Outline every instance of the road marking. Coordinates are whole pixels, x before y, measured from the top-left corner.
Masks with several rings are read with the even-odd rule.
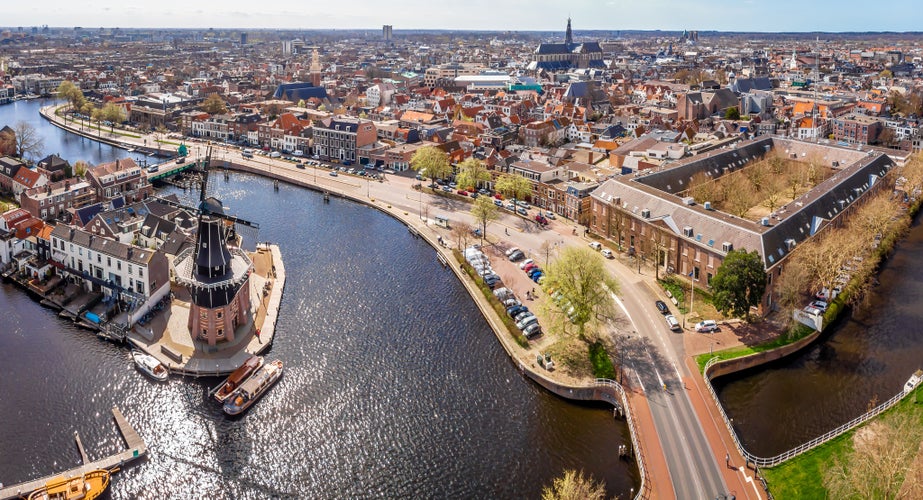
[[[750,483],[754,490],[757,496],[757,498],[762,499],[760,492],[755,483],[752,477],[748,475],[745,471],[746,470],[744,466],[740,466],[739,470],[744,476],[745,482]]]

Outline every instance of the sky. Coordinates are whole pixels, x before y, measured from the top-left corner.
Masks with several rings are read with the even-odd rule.
[[[804,31],[923,31],[923,8],[919,7],[920,0],[885,0],[874,2],[851,0],[459,0],[446,1],[434,0],[272,0],[264,2],[249,0],[164,0],[135,2],[130,0],[4,0],[0,26],[31,26],[155,28],[344,29],[379,29],[384,24],[394,25],[394,29],[439,29],[513,31],[563,31],[569,15],[572,19],[574,30],[706,30],[763,32]]]

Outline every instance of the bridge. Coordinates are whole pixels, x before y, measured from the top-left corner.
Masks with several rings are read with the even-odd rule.
[[[185,159],[178,164],[175,159],[148,167],[146,171],[149,183],[156,180],[161,180],[181,173],[192,169],[197,166],[197,159]]]

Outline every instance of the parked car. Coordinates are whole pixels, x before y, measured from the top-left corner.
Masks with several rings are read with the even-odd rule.
[[[498,207],[502,207],[503,205],[503,204],[502,200],[498,199],[494,199],[494,204]]]
[[[505,206],[505,207],[507,210],[515,212],[516,211],[516,207],[514,203],[511,202],[506,205]]]
[[[524,201],[520,201],[522,200],[516,202],[516,204],[520,207],[527,209],[531,208],[530,204]]]
[[[598,242],[597,242],[593,241],[595,242],[591,242],[587,245],[595,250],[599,251],[600,249],[601,251],[602,245]]]
[[[338,175],[337,171],[333,170],[329,172],[329,174],[330,176],[337,177]]]
[[[531,278],[535,283],[540,284],[541,284],[544,279],[544,274],[541,272],[534,274]]]
[[[548,219],[555,220],[556,218],[556,216],[554,212],[552,211],[547,211],[546,210],[545,215]]]
[[[607,249],[602,249],[601,251],[601,255],[606,258],[608,259],[612,259],[615,257],[614,256],[611,250]]]
[[[520,269],[524,269],[529,265],[534,263],[534,260],[532,259],[527,259],[521,263],[519,264]]]
[[[516,212],[524,216],[528,216],[528,211],[524,208],[520,207],[516,209]]]
[[[713,332],[718,330],[718,326],[715,320],[705,320],[700,322],[695,325],[695,331],[702,333],[708,333]]]
[[[533,313],[527,310],[523,310],[525,311],[521,311],[513,317],[514,321],[518,323],[519,322],[526,318],[534,315]]]
[[[529,309],[525,306],[520,305],[516,305],[511,307],[507,309],[507,313],[510,317],[514,317],[520,313]]]
[[[809,314],[814,316],[818,316],[823,315],[823,311],[816,307],[810,305],[803,308],[803,311]]]
[[[659,312],[664,315],[669,314],[670,312],[669,308],[666,303],[660,300],[656,300],[655,304]]]
[[[519,251],[516,252],[509,256],[509,260],[513,262],[516,262],[523,259],[525,256],[523,252]]]
[[[538,267],[534,262],[530,262],[529,264],[522,268],[527,274]]]
[[[537,322],[528,326],[522,330],[523,333],[526,338],[530,339],[541,334],[542,332],[540,325]]]
[[[505,251],[505,255],[508,257],[519,250],[519,248],[517,247],[511,247],[511,248]]]
[[[826,311],[828,307],[828,303],[826,301],[820,300],[814,300],[810,305],[819,309],[823,312],[827,312]]]
[[[539,214],[534,217],[535,221],[542,225],[547,225],[548,223],[548,219],[546,219],[543,215]]]
[[[670,330],[675,331],[681,331],[681,327],[675,316],[671,315],[665,316],[665,320]]]
[[[468,192],[465,190],[458,190],[456,193],[461,196],[468,196]]]
[[[538,322],[538,318],[534,315],[530,315],[525,317],[516,323],[518,329],[522,330],[526,327]]]

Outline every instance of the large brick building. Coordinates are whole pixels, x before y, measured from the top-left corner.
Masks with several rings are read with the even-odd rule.
[[[783,263],[797,245],[812,237],[881,185],[878,181],[889,173],[894,164],[888,156],[877,152],[872,153],[778,138],[759,138],[728,149],[693,158],[673,168],[641,177],[619,177],[608,180],[592,193],[589,226],[591,231],[616,242],[645,261],[653,261],[664,271],[692,277],[697,286],[707,287],[729,251],[735,249],[756,250],[761,256],[769,277],[769,288],[762,302],[763,311],[771,308],[774,301],[772,287],[783,270]],[[710,203],[680,196],[696,174],[703,174],[716,178],[742,167],[773,150],[783,150],[794,158],[808,157],[821,158],[838,172],[792,202],[778,209],[768,217],[750,220],[715,210]]]
[[[356,162],[358,158],[358,148],[373,145],[377,137],[377,132],[375,126],[371,121],[343,117],[327,118],[314,126],[314,153],[324,160],[334,160]]]
[[[98,200],[103,201],[111,200],[122,196],[127,203],[141,201],[153,195],[153,186],[148,182],[147,177],[140,167],[130,157],[112,162],[101,164],[88,170],[87,178],[95,190]]]

